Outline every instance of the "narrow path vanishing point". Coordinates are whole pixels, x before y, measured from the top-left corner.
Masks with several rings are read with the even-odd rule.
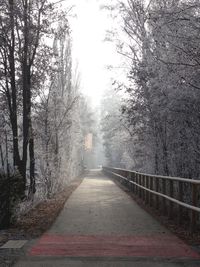
[[[110,267],[126,267],[130,266],[137,267],[176,267],[180,266],[195,267],[200,266],[200,256],[182,241],[171,233],[137,205],[133,200],[112,181],[99,172],[95,171],[91,171],[89,175],[84,179],[82,183],[74,192],[66,203],[63,210],[50,230],[43,235],[40,239],[35,241],[27,251],[27,255],[15,264],[16,267],[36,267],[76,266],[91,267],[95,266]]]

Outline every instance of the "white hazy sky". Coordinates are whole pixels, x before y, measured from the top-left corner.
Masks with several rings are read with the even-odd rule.
[[[77,63],[80,72],[81,82],[81,88],[84,94],[88,95],[91,99],[93,106],[98,105],[101,97],[106,88],[111,87],[111,79],[113,78],[114,72],[108,70],[105,66],[109,65],[118,66],[120,63],[120,57],[118,54],[114,43],[104,41],[106,34],[106,30],[109,30],[112,24],[112,20],[105,11],[100,10],[100,6],[104,0],[73,0],[72,4],[76,6],[73,9],[73,13],[76,14],[76,18],[71,18],[70,21],[72,32],[73,44],[72,42],[73,56],[73,62],[75,67]],[[70,6],[70,0],[66,0],[65,5]]]

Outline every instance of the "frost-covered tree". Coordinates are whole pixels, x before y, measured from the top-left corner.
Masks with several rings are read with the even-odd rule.
[[[84,135],[82,117],[81,115],[84,108],[83,99],[79,91],[79,77],[76,73],[72,75],[71,40],[69,26],[67,21],[62,20],[56,31],[53,44],[53,53],[51,61],[51,65],[52,67],[45,83],[40,92],[40,98],[36,105],[36,129],[37,142],[36,146],[37,158],[37,166],[43,183],[45,184],[47,196],[49,197],[54,193],[60,189],[73,178],[79,175],[83,172]]]
[[[81,168],[77,167],[80,161],[79,156],[77,160],[75,154],[80,155],[77,151],[83,146],[82,135],[77,134],[76,130],[81,128],[78,115],[80,109],[78,88],[72,80],[72,69],[70,29],[67,17],[67,12],[57,9],[57,4],[47,0],[32,1],[11,0],[7,1],[0,1],[0,96],[0,131],[1,135],[0,142],[0,166],[5,171],[19,172],[23,181],[21,188],[21,196],[29,196],[32,200],[37,187],[36,183],[38,179],[45,181],[48,197],[63,185],[68,173],[68,177],[73,177],[81,172]],[[75,164],[73,175],[69,171],[70,160]]]
[[[34,193],[35,176],[34,134],[34,130],[32,126],[32,112],[33,100],[37,92],[38,85],[42,82],[40,74],[43,68],[48,51],[44,41],[44,37],[51,34],[50,25],[55,15],[54,9],[50,3],[46,0],[34,1],[24,0],[26,1],[16,1],[10,0],[8,1],[0,1],[1,18],[0,31],[1,40],[0,45],[0,62],[1,70],[0,75],[1,81],[0,85],[1,89],[1,94],[4,98],[5,110],[7,114],[7,119],[11,132],[12,148],[10,151],[12,155],[12,162],[9,158],[10,165],[14,171],[18,171],[21,175],[23,181],[21,191],[24,196],[27,180],[27,164],[29,167],[30,189],[30,194]]]
[[[129,130],[136,145],[132,151],[134,160],[137,164],[139,170],[159,174],[198,178],[200,173],[199,156],[199,103],[199,44],[198,40],[199,32],[199,11],[200,5],[198,1],[194,0],[172,1],[174,0],[162,1],[126,0],[115,6],[122,17],[123,22],[121,39],[118,48],[120,53],[125,56],[129,69],[127,76],[129,82],[124,85],[125,97],[122,106],[122,112],[126,120],[126,126]]]
[[[133,148],[132,138],[131,134],[129,130],[126,126],[125,121],[121,113],[121,107],[122,103],[120,99],[120,95],[113,90],[109,88],[106,92],[102,100],[101,105],[101,128],[104,148],[105,152],[106,160],[106,164],[110,166],[126,168],[131,168],[135,167],[132,156],[132,146]]]

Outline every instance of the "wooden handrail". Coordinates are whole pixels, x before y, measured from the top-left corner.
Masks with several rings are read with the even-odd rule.
[[[144,203],[152,205],[152,199],[154,194],[155,198],[155,207],[158,209],[160,205],[159,201],[159,197],[162,198],[162,209],[163,213],[167,213],[166,201],[169,201],[169,211],[168,215],[172,218],[173,205],[175,204],[178,205],[178,215],[177,213],[178,222],[181,223],[182,213],[182,209],[185,208],[191,212],[190,217],[190,230],[192,233],[196,229],[197,221],[198,220],[197,216],[200,212],[200,207],[197,206],[198,198],[198,190],[197,190],[200,185],[200,180],[195,180],[176,177],[172,177],[155,175],[151,175],[123,169],[107,167],[103,167],[103,171],[109,175],[109,174],[121,180],[125,181],[128,186],[130,186],[133,191],[141,198],[146,202]],[[191,184],[190,185],[192,189],[191,194],[191,200],[192,204],[183,202],[183,183]],[[178,182],[178,199],[174,197],[174,193],[173,182]],[[166,193],[166,180],[169,181],[169,194]],[[159,184],[161,189],[161,192],[159,192]],[[159,183],[161,179],[162,183],[161,186]],[[153,180],[155,185],[153,189],[153,187]]]
[[[180,201],[176,199],[163,194],[149,189],[146,187],[142,186],[137,183],[127,179],[127,178],[124,177],[120,175],[113,172],[109,172],[112,174],[120,178],[125,180],[130,183],[135,185],[142,189],[143,189],[151,193],[162,197],[175,203],[184,207],[185,208],[191,209],[195,211],[200,212],[200,208],[195,206],[190,205],[186,203]]]
[[[183,182],[194,184],[196,184],[200,185],[200,180],[192,179],[177,177],[164,176],[160,175],[156,175],[144,173],[139,172],[125,169],[115,168],[108,167],[104,167],[102,168],[106,168],[114,170],[126,171],[126,172],[135,174],[139,174],[143,176],[146,176],[156,178],[170,180],[178,181]]]

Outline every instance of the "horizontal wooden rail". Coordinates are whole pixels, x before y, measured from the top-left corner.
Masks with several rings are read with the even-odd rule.
[[[198,207],[198,190],[200,187],[200,180],[187,179],[183,178],[153,175],[142,173],[132,171],[123,169],[107,167],[103,167],[103,171],[107,174],[117,178],[125,182],[127,186],[131,187],[134,193],[144,200],[146,204],[150,204],[152,207],[152,202],[158,210],[160,206],[160,199],[162,199],[162,213],[168,214],[171,219],[173,216],[174,203],[178,206],[178,213],[176,217],[178,218],[178,222],[181,223],[183,213],[183,209],[187,209],[190,213],[190,231],[193,232],[195,231],[198,221],[198,217],[200,212],[200,207]],[[189,187],[191,187],[191,196],[190,194],[191,203],[187,203],[183,201],[184,195],[183,184],[185,184]],[[166,201],[168,201],[168,205],[167,207]],[[166,182],[170,183],[167,186]],[[176,199],[175,196],[175,190],[176,192]]]
[[[130,170],[117,168],[103,167],[102,167],[103,169],[107,168],[108,169],[112,169],[114,173],[114,170],[119,171],[117,170],[122,171],[123,171],[134,174],[138,174],[141,175],[155,178],[171,180],[175,181],[186,182],[192,184],[196,184],[200,185],[200,180],[189,179],[185,178],[178,177],[162,176],[149,174],[143,173],[138,172]]]

